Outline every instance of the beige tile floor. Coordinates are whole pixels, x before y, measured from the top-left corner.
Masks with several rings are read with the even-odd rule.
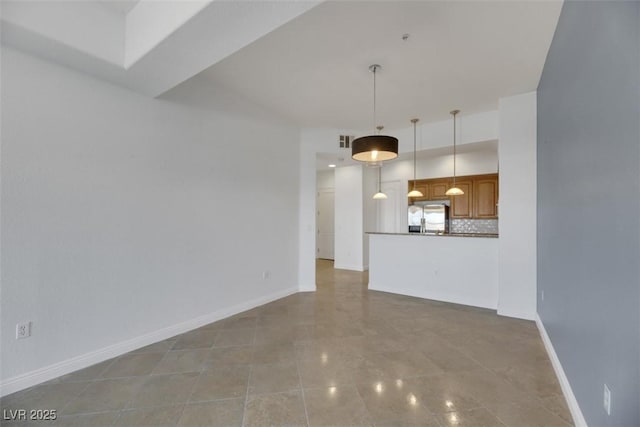
[[[244,426],[297,425],[324,426],[363,425],[390,426],[411,425],[434,426],[571,426],[571,418],[534,323],[501,317],[491,311],[366,290],[367,274],[334,269],[331,261],[318,261],[318,292],[297,294],[282,299],[6,397],[2,399],[2,409],[57,409],[59,416],[54,426]],[[27,423],[5,423],[9,426]],[[33,425],[52,425],[42,422]]]

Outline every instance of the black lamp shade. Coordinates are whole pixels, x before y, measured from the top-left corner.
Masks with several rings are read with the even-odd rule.
[[[358,138],[352,141],[352,158],[355,160],[365,162],[372,162],[385,161],[395,159],[398,155],[398,139],[394,137],[383,135],[371,135]]]

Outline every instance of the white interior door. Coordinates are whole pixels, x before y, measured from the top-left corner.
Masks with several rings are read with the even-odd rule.
[[[316,203],[317,211],[317,231],[316,242],[317,250],[316,254],[317,258],[328,259],[334,260],[334,189],[319,189],[317,195],[317,199]]]
[[[403,191],[403,187],[401,181],[391,181],[389,182],[382,182],[381,187],[382,191],[387,195],[387,199],[377,201],[377,232],[383,232],[395,233],[402,232],[407,232],[407,212],[406,191]]]

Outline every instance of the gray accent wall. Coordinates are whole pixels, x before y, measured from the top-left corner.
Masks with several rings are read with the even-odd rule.
[[[566,1],[564,5],[538,88],[538,182],[537,195],[538,313],[547,331],[584,416],[589,426],[640,426],[640,201],[640,2],[588,2]],[[608,417],[603,407],[603,389],[605,382],[612,392],[612,412]]]

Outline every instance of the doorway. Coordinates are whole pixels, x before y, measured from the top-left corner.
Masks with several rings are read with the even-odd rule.
[[[334,210],[335,196],[333,188],[322,188],[317,190],[316,211],[317,216],[316,225],[317,230],[316,241],[316,258],[321,259],[334,260]]]

